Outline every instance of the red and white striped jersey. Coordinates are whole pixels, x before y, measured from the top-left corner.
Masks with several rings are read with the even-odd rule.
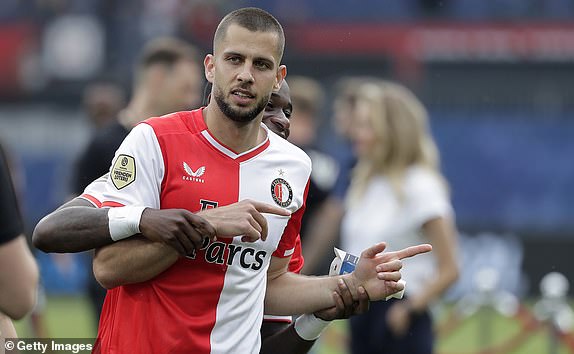
[[[102,207],[103,194],[105,193],[107,179],[109,175],[107,172],[106,174],[95,180],[90,183],[79,197],[90,202],[96,207]],[[296,241],[295,248],[289,263],[289,271],[295,273],[300,273],[300,272],[304,265],[304,259],[302,253],[300,236],[298,234]],[[292,323],[292,316],[263,315],[263,321],[274,322],[281,322]]]
[[[303,151],[266,129],[268,138],[250,151],[238,154],[221,144],[206,128],[201,109],[190,112],[181,112],[158,118],[152,118],[135,127],[117,151],[110,172],[102,206],[140,205],[156,208],[182,208],[195,212],[202,209],[227,205],[247,198],[278,205],[291,211],[291,218],[265,214],[270,229],[267,240],[244,244],[239,237],[207,242],[193,257],[181,258],[170,268],[152,280],[143,283],[121,286],[108,292],[100,320],[98,339],[94,352],[109,353],[258,353],[260,346],[259,332],[262,320],[267,271],[271,257],[290,257],[293,253],[301,222],[311,169],[310,160]]]

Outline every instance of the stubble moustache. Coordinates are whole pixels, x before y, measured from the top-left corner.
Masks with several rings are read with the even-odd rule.
[[[219,108],[227,117],[236,122],[245,123],[249,122],[256,118],[258,114],[262,112],[265,108],[270,98],[270,94],[263,97],[259,100],[254,108],[248,111],[241,111],[237,109],[232,108],[230,104],[226,102],[221,90],[214,90],[214,98]]]

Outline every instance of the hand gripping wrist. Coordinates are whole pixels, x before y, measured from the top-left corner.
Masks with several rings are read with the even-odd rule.
[[[112,240],[117,241],[127,238],[136,234],[140,233],[139,227],[141,216],[145,208],[142,206],[126,206],[122,207],[110,208],[108,212],[108,218],[109,230]]]
[[[331,321],[326,321],[316,317],[314,314],[303,314],[295,320],[294,327],[297,334],[303,339],[307,341],[312,341],[317,339],[328,325]]]

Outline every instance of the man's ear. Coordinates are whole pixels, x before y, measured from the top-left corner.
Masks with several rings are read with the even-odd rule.
[[[214,77],[215,62],[214,57],[212,54],[207,54],[204,60],[204,68],[206,80],[211,83],[213,83]]]
[[[276,82],[273,88],[274,91],[278,91],[280,88],[282,83],[286,76],[287,70],[285,65],[280,65],[277,72],[276,78]]]

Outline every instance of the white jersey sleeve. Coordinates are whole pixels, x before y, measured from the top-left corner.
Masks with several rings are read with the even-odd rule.
[[[96,207],[101,207],[104,199],[103,195],[105,191],[108,177],[109,173],[106,173],[100,177],[90,183],[84,190],[82,194],[78,197],[87,201],[91,203]]]
[[[154,208],[160,208],[160,192],[165,170],[162,152],[153,128],[147,124],[143,123],[134,127],[117,150],[113,159],[105,189],[103,206],[111,206],[109,207],[128,205],[144,206]]]

